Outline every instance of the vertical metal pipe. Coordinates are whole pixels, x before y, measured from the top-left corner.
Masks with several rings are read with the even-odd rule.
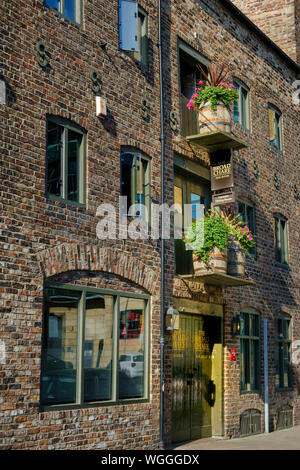
[[[268,368],[268,320],[264,318],[264,391],[265,413],[265,433],[269,433],[269,389]]]
[[[165,246],[163,237],[164,221],[164,210],[162,210],[161,223],[161,337],[160,344],[161,348],[160,353],[161,365],[161,381],[160,385],[161,389],[160,396],[160,446],[164,448],[164,392],[165,382],[164,359],[165,336],[164,335],[165,324],[164,311],[164,268]],[[164,123],[164,113],[163,90],[163,83],[162,79],[163,75],[162,70],[162,1],[159,0],[158,9],[158,18],[159,38],[158,42],[159,52],[159,71],[160,93],[160,116],[161,134],[160,138],[161,144],[161,204],[164,204],[164,162],[165,146]]]

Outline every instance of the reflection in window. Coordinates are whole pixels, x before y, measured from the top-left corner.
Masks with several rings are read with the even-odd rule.
[[[49,119],[47,125],[47,191],[49,195],[61,198],[68,201],[72,201],[82,203],[84,202],[84,166],[83,162],[84,156],[84,139],[82,133],[74,130],[68,125],[63,125],[59,123],[54,119]]]
[[[144,393],[144,364],[145,348],[144,325],[145,320],[144,313],[144,300],[127,298],[120,298],[120,328],[119,351],[119,398],[139,397],[143,397]]]
[[[277,214],[274,218],[274,222],[275,228],[274,226],[275,236],[275,258],[279,263],[287,265],[288,263],[288,247],[287,224],[287,220],[283,217]]]
[[[260,364],[259,341],[260,332],[259,329],[259,313],[242,312],[241,314],[244,326],[240,338],[241,370],[241,391],[257,391],[260,386],[260,379],[259,368]]]
[[[144,157],[139,153],[131,152],[125,152],[121,154],[121,195],[127,197],[127,214],[130,207],[136,204],[136,209],[135,214],[131,213],[132,216],[141,217],[146,220],[150,220],[150,164],[149,160]],[[145,207],[147,212],[145,214]]]
[[[84,401],[108,400],[111,397],[112,352],[113,348],[112,342],[113,324],[113,297],[111,296],[87,293],[86,298],[85,321],[85,340],[84,363]]]
[[[81,23],[81,4],[82,0],[45,0],[45,5],[57,11],[63,16],[77,23]]]
[[[77,332],[78,302],[81,295],[77,292],[59,289],[47,289],[45,294],[46,312],[46,329],[44,339],[44,354],[41,399],[41,403],[46,404],[74,403],[76,399],[77,348]]]
[[[276,388],[287,388],[291,387],[292,383],[292,375],[291,352],[291,325],[290,318],[284,317],[279,317],[276,321],[276,334],[277,332],[276,341]]]
[[[41,386],[41,405],[80,404],[98,401],[117,400],[127,398],[143,398],[147,390],[145,386],[145,330],[146,300],[132,297],[122,297],[120,293],[115,295],[103,293],[97,289],[90,290],[78,287],[72,289],[55,287],[45,288],[45,328],[43,338]],[[120,310],[116,309],[120,304]]]

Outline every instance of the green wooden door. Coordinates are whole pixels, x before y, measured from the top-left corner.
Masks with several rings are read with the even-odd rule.
[[[219,325],[221,320],[213,317],[196,315],[180,315],[180,329],[173,332],[173,376],[172,399],[172,438],[173,442],[183,441],[208,437],[212,435],[211,413],[215,400],[215,385],[212,379],[212,351],[214,344],[217,340],[216,333],[220,331]]]

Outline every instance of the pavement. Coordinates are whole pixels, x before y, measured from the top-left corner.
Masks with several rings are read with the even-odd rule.
[[[262,434],[239,438],[230,439],[214,438],[208,438],[177,444],[171,449],[178,450],[186,450],[190,451],[195,450],[269,450],[300,450],[300,426],[295,426],[295,427],[283,430],[272,432],[268,434]]]

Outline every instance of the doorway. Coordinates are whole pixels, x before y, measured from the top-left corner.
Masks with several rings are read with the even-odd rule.
[[[208,437],[215,435],[214,429],[220,428],[222,403],[222,352],[221,329],[221,318],[206,315],[180,314],[179,329],[174,331],[173,336],[173,379],[172,402],[172,442],[185,441]]]

